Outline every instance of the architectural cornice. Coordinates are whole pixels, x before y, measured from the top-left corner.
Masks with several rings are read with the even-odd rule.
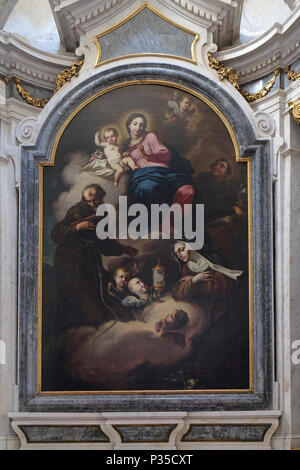
[[[14,80],[17,90],[22,99],[32,106],[39,108],[44,108],[50,100],[52,96],[49,96],[45,98],[41,99],[33,97],[21,84],[21,80],[17,77],[15,77]],[[68,82],[75,76],[78,76],[79,71],[80,71],[83,64],[84,60],[82,60],[77,63],[74,62],[71,68],[65,69],[60,73],[58,75],[56,81],[56,87],[54,90],[54,95],[63,86]],[[7,84],[9,80],[8,77],[4,77],[3,81]]]
[[[284,0],[287,5],[288,5],[291,10],[295,9],[297,6],[298,5],[300,4],[300,0]]]
[[[263,97],[267,95],[274,85],[276,80],[276,78],[279,74],[280,70],[276,69],[273,73],[273,75],[264,87],[259,91],[253,94],[250,93],[242,89],[239,82],[239,77],[236,70],[227,67],[209,54],[208,53],[209,64],[213,69],[217,70],[220,80],[227,79],[242,95],[248,102],[252,102]]]
[[[300,8],[296,8],[283,25],[276,24],[256,39],[247,43],[218,52],[215,56],[222,63],[235,69],[239,76],[240,83],[246,83],[270,74],[277,68],[285,68],[291,64],[299,57],[300,51],[300,39],[299,35],[300,23]]]
[[[170,11],[170,14],[175,13],[187,20],[214,33],[214,39],[220,48],[232,43],[238,37],[242,0],[150,0],[146,2],[142,0],[86,0],[83,3],[75,0],[50,0],[54,16],[60,33],[64,38],[67,50],[74,50],[77,46],[82,35],[98,27],[100,33],[104,25],[111,21],[121,13],[130,7],[137,9],[146,3],[156,8],[160,7]]]
[[[214,41],[220,49],[230,45],[237,40],[239,34],[239,30],[242,6],[242,1],[240,0],[235,1],[233,0],[223,1],[223,0],[212,2],[197,0],[166,0],[162,3],[166,3],[175,7],[178,13],[186,16],[187,19],[194,21],[205,27],[210,31],[214,33]]]
[[[48,89],[54,89],[56,85],[57,76],[63,69],[71,67],[78,58],[75,54],[63,55],[47,53],[36,48],[23,41],[13,34],[0,31],[0,73],[10,78],[16,76],[22,80],[32,85]]]
[[[165,15],[169,12],[169,16],[180,18],[196,30],[203,28],[210,32],[220,51],[213,55],[222,64],[235,70],[239,78],[239,84],[242,85],[273,73],[275,69],[288,67],[299,57],[300,45],[299,31],[300,25],[300,8],[296,7],[283,25],[276,24],[257,39],[238,46],[220,50],[226,42],[230,42],[238,31],[242,0],[149,0],[148,4],[163,10]],[[56,86],[57,76],[62,70],[70,68],[78,59],[75,53],[55,54],[44,52],[30,45],[16,35],[0,31],[0,73],[10,78],[17,77],[26,83],[53,91]],[[136,9],[145,4],[145,0],[87,0],[83,2],[78,0],[50,0],[56,22],[61,35],[69,50],[75,50],[78,46],[82,35],[92,36],[96,31],[100,33],[106,30],[108,25],[117,24],[117,19],[128,14],[130,10]],[[7,3],[0,0],[0,12]]]

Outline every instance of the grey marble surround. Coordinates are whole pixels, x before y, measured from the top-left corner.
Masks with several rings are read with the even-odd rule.
[[[20,333],[19,372],[19,412],[116,412],[125,411],[137,412],[221,410],[266,410],[272,408],[272,307],[272,220],[271,216],[272,192],[269,142],[261,140],[257,141],[247,116],[232,96],[206,77],[183,68],[164,64],[137,64],[133,65],[113,67],[90,78],[62,97],[58,105],[51,113],[42,128],[35,146],[23,147],[22,152],[20,195],[19,286],[19,329]],[[51,151],[60,128],[71,113],[87,99],[99,91],[118,83],[148,78],[157,81],[162,80],[183,85],[200,93],[214,104],[225,116],[235,133],[241,154],[252,159],[251,178],[252,182],[253,246],[253,316],[254,391],[250,393],[221,393],[155,394],[139,395],[135,394],[109,395],[86,394],[38,395],[37,390],[38,355],[38,266],[39,180],[38,161],[46,162],[50,160]]]
[[[183,442],[215,441],[227,441],[236,442],[251,441],[258,442],[263,440],[266,433],[271,426],[270,424],[257,425],[227,424],[229,425],[222,424],[220,425],[191,425],[187,433],[182,438]]]
[[[144,53],[171,55],[178,56],[192,60],[191,49],[195,36],[184,31],[171,24],[147,8],[145,8],[124,24],[99,38],[98,41],[101,47],[101,63],[107,60],[133,54],[146,54]]]
[[[28,425],[20,426],[20,428],[29,443],[40,443],[38,442],[58,443],[63,441],[64,443],[71,442],[78,442],[82,443],[95,442],[105,443],[109,442],[109,438],[104,434],[99,426],[59,426],[47,425],[41,426],[37,425],[33,426]]]
[[[176,424],[170,425],[135,425],[117,425],[113,427],[119,434],[123,443],[144,442],[168,442],[171,432],[176,428]]]

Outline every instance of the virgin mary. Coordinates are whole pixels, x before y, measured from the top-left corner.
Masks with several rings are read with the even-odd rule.
[[[155,133],[146,131],[147,123],[146,117],[141,113],[134,113],[129,116],[126,122],[126,127],[130,137],[125,143],[123,156],[126,157],[130,156],[134,161],[138,169],[131,172],[129,184],[128,196],[130,204],[139,202],[146,205],[166,203],[170,204],[177,203],[183,206],[183,204],[189,204],[193,201],[195,193],[193,185],[192,174],[192,168],[185,159],[181,159],[184,167],[179,172],[174,169],[174,160],[169,149],[161,143]]]

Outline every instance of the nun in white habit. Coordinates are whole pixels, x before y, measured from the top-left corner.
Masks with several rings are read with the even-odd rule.
[[[233,270],[214,263],[189,247],[188,243],[183,241],[177,241],[173,246],[174,253],[181,265],[181,279],[173,286],[172,295],[175,300],[198,300],[204,297],[212,299],[217,299],[228,296],[231,292],[234,283],[244,272],[240,270]]]

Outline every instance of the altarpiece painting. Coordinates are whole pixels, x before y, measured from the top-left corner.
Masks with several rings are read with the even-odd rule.
[[[40,194],[41,215],[40,220],[40,366],[39,393],[106,392],[135,393],[193,393],[250,391],[252,386],[251,355],[251,239],[249,235],[250,206],[248,202],[250,163],[240,158],[234,135],[224,116],[200,94],[180,85],[146,81],[123,83],[96,94],[77,109],[64,125],[54,147],[51,162],[41,164],[43,183]],[[155,236],[150,226],[138,240],[120,234],[113,239],[100,240],[97,234],[97,209],[104,202],[114,206],[124,233],[124,221],[130,223],[120,202],[125,195],[128,207],[141,204],[150,210],[153,204],[188,204],[193,212],[198,204],[204,204],[204,243],[200,250],[191,249],[184,235],[176,233],[175,213],[167,237],[160,236],[164,231],[164,220],[162,216]],[[195,221],[194,232],[201,230]]]

